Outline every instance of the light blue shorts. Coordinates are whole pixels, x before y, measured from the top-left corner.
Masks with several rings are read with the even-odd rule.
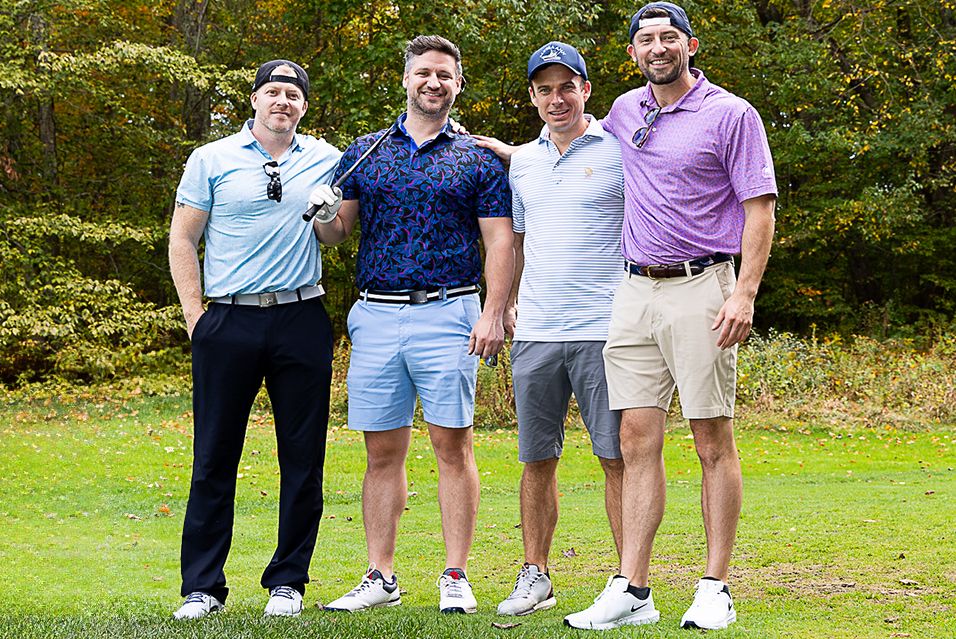
[[[416,396],[420,397],[425,421],[438,426],[455,428],[470,427],[473,423],[478,357],[467,353],[470,334],[480,315],[480,303],[477,293],[445,300],[413,305],[357,301],[348,316],[348,330],[352,344],[348,377],[348,424],[350,429],[362,431],[385,431],[412,426]]]

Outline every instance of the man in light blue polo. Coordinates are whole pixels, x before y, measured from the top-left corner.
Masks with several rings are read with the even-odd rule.
[[[237,474],[249,413],[264,379],[273,408],[281,482],[276,550],[260,581],[271,594],[265,612],[269,616],[299,615],[323,506],[322,479],[330,393],[332,349],[331,328],[322,300],[320,247],[315,233],[319,223],[303,224],[301,216],[315,187],[330,180],[341,154],[325,141],[295,132],[308,107],[309,79],[302,67],[288,60],[275,60],[261,65],[249,96],[255,115],[235,134],[196,149],[190,156],[177,192],[169,243],[170,270],[179,296],[192,349],[194,431],[192,480],[183,528],[181,558],[183,604],[174,614],[175,619],[197,619],[222,609],[229,591],[223,570],[231,544]],[[205,238],[201,278],[198,245]]]
[[[624,208],[623,179],[619,141],[584,110],[591,91],[584,60],[573,46],[552,41],[533,53],[528,62],[529,95],[545,125],[537,139],[513,151],[509,176],[513,194],[513,224],[515,233],[516,275],[506,315],[506,328],[513,336],[511,355],[519,431],[519,460],[524,463],[520,492],[524,560],[511,595],[497,607],[501,615],[524,615],[556,605],[547,562],[558,517],[557,465],[563,449],[564,425],[572,392],[591,438],[592,449],[605,472],[605,506],[617,549],[621,543],[621,484],[623,476],[617,414],[609,410],[602,352],[607,337],[613,294],[622,277],[620,247]],[[475,136],[506,159],[513,149],[492,139]]]

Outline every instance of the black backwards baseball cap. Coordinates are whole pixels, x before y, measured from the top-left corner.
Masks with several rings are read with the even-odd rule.
[[[670,2],[660,1],[649,3],[637,11],[632,18],[629,31],[629,41],[633,41],[634,36],[640,28],[660,24],[669,24],[684,32],[690,37],[694,36],[687,14],[682,8]],[[642,19],[643,14],[651,9],[663,9],[669,17],[655,17]]]
[[[560,64],[570,69],[587,81],[588,80],[585,60],[573,46],[553,40],[540,48],[531,55],[528,62],[528,78],[529,82],[538,70],[550,64]]]
[[[310,85],[308,76],[304,69],[296,63],[286,60],[279,59],[267,62],[260,66],[258,70],[253,84],[252,91],[256,91],[265,84],[269,82],[281,82],[290,83],[297,86],[303,91],[305,100],[308,100]],[[296,75],[296,77],[274,73],[275,69],[281,66],[287,66],[292,68]]]

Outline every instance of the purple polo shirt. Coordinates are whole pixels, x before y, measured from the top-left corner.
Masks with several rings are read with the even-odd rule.
[[[697,82],[681,99],[661,110],[643,146],[638,149],[632,140],[637,130],[645,126],[645,115],[658,106],[649,84],[618,97],[603,121],[604,128],[618,137],[621,145],[625,184],[625,214],[622,243],[624,258],[641,265],[675,263],[717,253],[740,254],[744,217],[743,200],[777,192],[771,154],[762,122],[755,109],[746,101],[709,82],[699,69],[690,69]]]

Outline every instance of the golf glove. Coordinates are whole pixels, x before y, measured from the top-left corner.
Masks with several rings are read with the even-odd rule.
[[[309,203],[318,207],[315,219],[319,222],[325,224],[334,220],[343,201],[342,192],[339,188],[328,185],[320,185],[310,194]]]

